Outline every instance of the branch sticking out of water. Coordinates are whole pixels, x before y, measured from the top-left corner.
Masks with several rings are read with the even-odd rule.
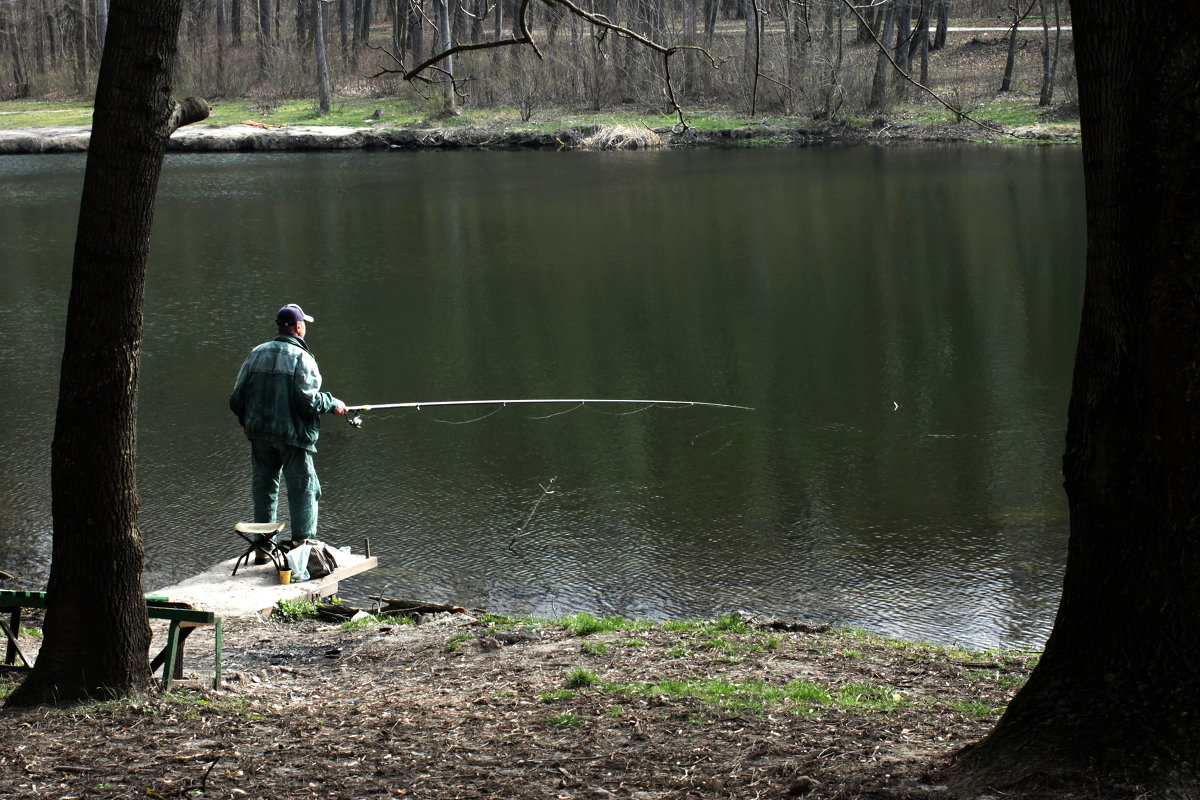
[[[550,479],[547,485],[543,485],[539,484],[543,494],[537,498],[529,514],[521,526],[512,538],[507,548],[512,550],[518,538],[527,532],[529,525],[541,502],[549,495],[554,493],[554,484],[557,478],[556,476]]]

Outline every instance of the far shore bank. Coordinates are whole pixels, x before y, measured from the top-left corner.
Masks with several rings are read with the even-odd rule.
[[[244,123],[219,127],[198,125],[182,128],[173,135],[167,149],[171,152],[240,152],[374,150],[455,150],[590,149],[588,140],[603,129],[599,126],[505,128],[481,127],[358,127],[305,125],[257,126]],[[1034,141],[1041,143],[1078,143],[1077,132],[1052,126],[1030,126],[1008,130],[1004,136],[972,124],[925,125],[880,121],[868,128],[839,125],[789,126],[767,125],[725,129],[659,128],[651,131],[654,148],[808,146],[906,143],[910,142],[947,143]],[[91,128],[84,125],[63,125],[0,130],[0,155],[78,153],[87,151]],[[642,149],[644,143],[627,145],[628,149]]]

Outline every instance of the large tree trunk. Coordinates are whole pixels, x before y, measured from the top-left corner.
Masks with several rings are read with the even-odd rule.
[[[137,523],[138,499],[134,476],[136,397],[145,269],[157,182],[168,137],[174,128],[207,115],[206,105],[170,102],[170,79],[183,0],[112,0],[107,44],[101,64],[77,231],[55,430],[51,451],[53,542],[43,643],[33,671],[6,704],[68,703],[87,698],[116,698],[142,689],[148,684],[150,633],[142,588],[143,546]]]
[[[1103,773],[1117,772],[1171,787],[1182,797],[1197,797],[1200,742],[1200,539],[1200,413],[1200,272],[1195,264],[1200,247],[1200,142],[1195,133],[1196,74],[1200,71],[1200,5],[1193,0],[1131,3],[1126,0],[1091,0],[1072,4],[1080,103],[1087,210],[1087,276],[1068,423],[1064,475],[1070,511],[1070,534],[1062,600],[1043,657],[990,736],[966,755],[963,774],[999,780],[1017,773],[1090,770],[1098,786]]]

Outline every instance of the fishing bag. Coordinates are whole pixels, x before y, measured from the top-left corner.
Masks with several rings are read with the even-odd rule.
[[[312,579],[319,579],[332,573],[337,567],[337,563],[334,550],[324,543],[314,540],[308,540],[305,544],[295,547],[287,553],[287,561],[292,573],[291,581],[296,582]]]

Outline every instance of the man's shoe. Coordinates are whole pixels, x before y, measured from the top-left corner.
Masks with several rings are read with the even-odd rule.
[[[257,565],[264,565],[272,562],[272,560],[269,556],[267,550],[262,547],[255,547],[254,564]]]

